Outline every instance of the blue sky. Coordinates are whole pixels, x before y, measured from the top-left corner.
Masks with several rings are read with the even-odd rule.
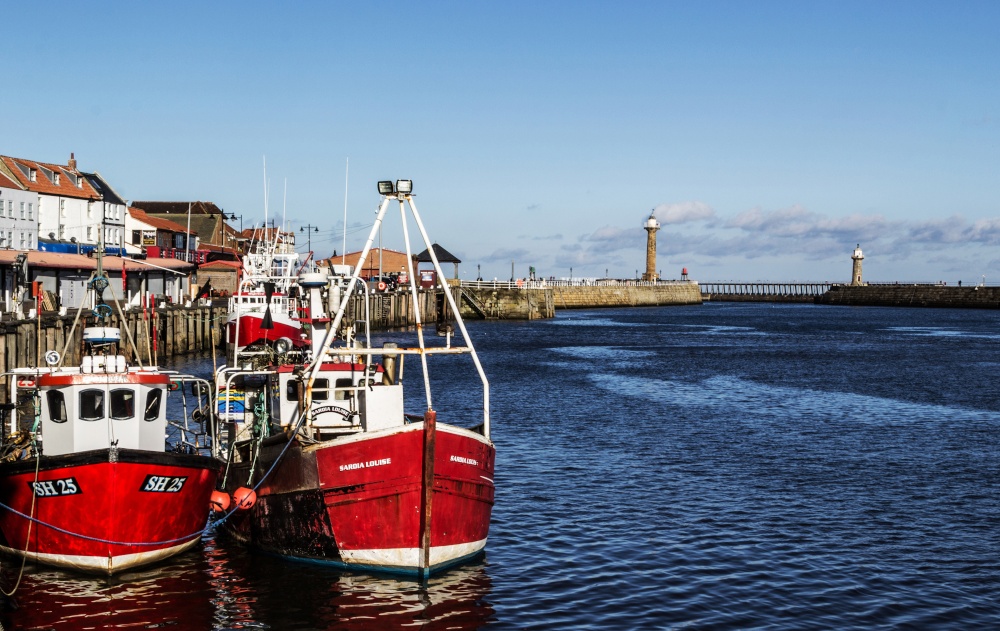
[[[0,154],[64,163],[73,151],[82,169],[100,171],[127,200],[210,200],[252,222],[263,218],[266,157],[270,211],[285,209],[292,226],[319,225],[312,247],[324,256],[343,248],[346,162],[349,158],[347,250],[360,249],[379,201],[374,186],[378,179],[413,178],[418,206],[432,238],[464,260],[459,275],[509,278],[534,266],[542,276],[633,276],[644,268],[644,221],[654,210],[660,222],[658,264],[664,278],[677,278],[683,266],[698,280],[848,280],[854,245],[864,249],[866,280],[1000,281],[1000,2],[524,2],[397,3],[17,3],[4,8],[5,81],[1,85]],[[399,248],[398,230],[386,228],[382,245]]]

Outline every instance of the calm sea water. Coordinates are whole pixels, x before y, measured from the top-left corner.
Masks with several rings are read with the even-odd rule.
[[[697,307],[567,311],[550,321],[469,323],[470,331],[491,381],[497,492],[486,558],[433,579],[426,585],[297,564],[245,550],[209,533],[200,548],[153,569],[108,581],[28,566],[19,591],[0,614],[4,629],[405,629],[995,629],[1000,621],[1000,311],[820,307],[810,305],[708,304]],[[431,386],[441,422],[474,411],[478,397],[471,365],[442,363]],[[423,408],[416,364],[406,365],[413,412]],[[5,559],[2,584],[9,590],[19,565]],[[210,360],[188,361],[188,370],[210,371]]]

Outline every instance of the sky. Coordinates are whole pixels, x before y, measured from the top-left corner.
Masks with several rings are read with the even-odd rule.
[[[651,214],[659,220],[657,268],[664,279],[679,278],[683,267],[698,281],[849,281],[854,246],[863,249],[865,281],[1000,281],[1000,2],[713,1],[297,2],[56,2],[5,5],[0,154],[65,165],[72,151],[82,171],[99,171],[126,200],[213,201],[248,227],[270,214],[296,232],[320,256],[362,249],[376,215],[378,180],[413,179],[417,208],[432,240],[459,257],[462,279],[525,277],[532,266],[541,277],[634,277],[645,270],[645,223]],[[396,207],[374,245],[403,250]]]

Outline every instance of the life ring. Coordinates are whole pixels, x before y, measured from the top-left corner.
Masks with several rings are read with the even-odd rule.
[[[386,283],[382,281],[380,281],[377,286],[379,291],[385,291],[387,287]]]
[[[172,392],[172,391],[176,391],[179,390],[180,386],[179,382],[174,381],[170,381],[169,383],[168,390]]]

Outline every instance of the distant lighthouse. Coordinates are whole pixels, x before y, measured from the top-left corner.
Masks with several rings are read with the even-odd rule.
[[[647,232],[646,261],[646,270],[642,277],[642,280],[651,281],[659,280],[656,271],[656,233],[660,225],[651,212],[650,218],[644,223],[644,228]]]
[[[852,271],[852,278],[851,285],[858,286],[863,285],[862,276],[862,262],[864,258],[862,251],[860,248],[860,244],[858,244],[852,255],[853,266]]]

